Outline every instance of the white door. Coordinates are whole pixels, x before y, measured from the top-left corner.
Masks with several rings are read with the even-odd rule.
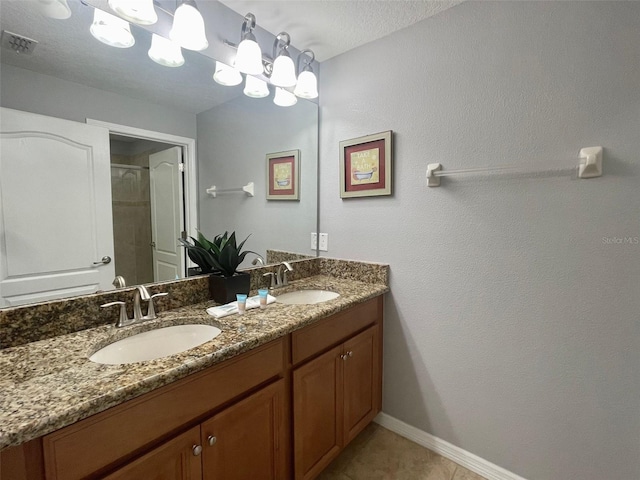
[[[113,262],[101,264],[101,259],[114,256],[111,208],[110,170],[108,129],[5,108],[1,108],[0,129],[0,307],[11,306],[69,296],[92,293],[100,289],[110,289],[115,274]]]
[[[180,166],[182,162],[182,147],[174,147],[149,156],[150,179],[151,213],[154,281],[172,280],[184,277],[184,250],[179,244],[178,239],[181,234],[183,222],[183,210],[182,206],[183,188]]]

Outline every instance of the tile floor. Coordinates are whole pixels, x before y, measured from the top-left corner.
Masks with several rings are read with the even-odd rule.
[[[338,458],[334,460],[316,480],[484,480],[484,478],[429,450],[376,424],[372,423],[356,438],[351,442]]]

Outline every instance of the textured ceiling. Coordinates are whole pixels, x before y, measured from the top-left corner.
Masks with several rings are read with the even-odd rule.
[[[150,45],[150,33],[140,28],[131,26],[136,42],[132,48],[118,49],[101,44],[89,34],[93,9],[77,0],[68,0],[73,16],[66,20],[55,20],[44,17],[39,11],[36,0],[0,0],[0,28],[39,41],[33,55],[18,55],[4,48],[0,49],[1,62],[100,89],[193,113],[201,113],[242,93],[242,87],[222,87],[213,82],[214,61],[207,56],[189,51],[183,51],[186,61],[183,67],[171,69],[156,64],[146,56]],[[318,60],[322,61],[435,14],[460,2],[456,0],[446,1],[369,1],[353,0],[267,1],[223,0],[224,4],[243,15],[250,11],[256,15],[259,26],[275,34],[283,30],[291,34],[293,46],[313,49]],[[169,10],[176,0],[163,0],[158,2]],[[202,9],[205,3],[214,4],[214,0],[198,0]]]
[[[301,49],[309,48],[313,50],[317,60],[321,62],[337,55],[411,25],[460,3],[464,0],[430,1],[392,0],[221,0],[221,2],[242,15],[251,12],[256,16],[257,24],[274,34],[285,31],[291,35],[293,45]]]

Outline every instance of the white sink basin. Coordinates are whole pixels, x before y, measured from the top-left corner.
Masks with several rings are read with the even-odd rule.
[[[183,352],[196,347],[218,336],[222,331],[218,328],[213,326],[200,324],[171,326],[143,332],[123,339],[108,345],[99,350],[88,358],[96,363],[115,365],[133,363],[151,360]]]
[[[276,302],[287,304],[313,304],[325,302],[339,297],[339,293],[323,290],[300,290],[283,294],[276,297]]]

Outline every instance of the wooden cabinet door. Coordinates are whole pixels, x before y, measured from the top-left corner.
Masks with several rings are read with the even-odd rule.
[[[130,463],[103,479],[105,480],[200,480],[202,476],[202,471],[200,439],[200,427],[194,427],[188,431],[170,440],[136,460]],[[95,440],[99,446],[99,438]]]
[[[269,480],[284,479],[287,455],[287,437],[284,427],[284,403],[285,387],[284,380],[279,380],[214,416],[201,425],[203,451],[203,480]]]
[[[315,478],[338,454],[342,446],[342,372],[341,345],[298,368],[293,373],[294,445],[295,480]]]
[[[343,344],[344,392],[344,427],[345,445],[351,441],[364,427],[370,423],[378,412],[377,403],[377,385],[379,376],[377,370],[379,366],[378,357],[377,327],[373,326]]]

